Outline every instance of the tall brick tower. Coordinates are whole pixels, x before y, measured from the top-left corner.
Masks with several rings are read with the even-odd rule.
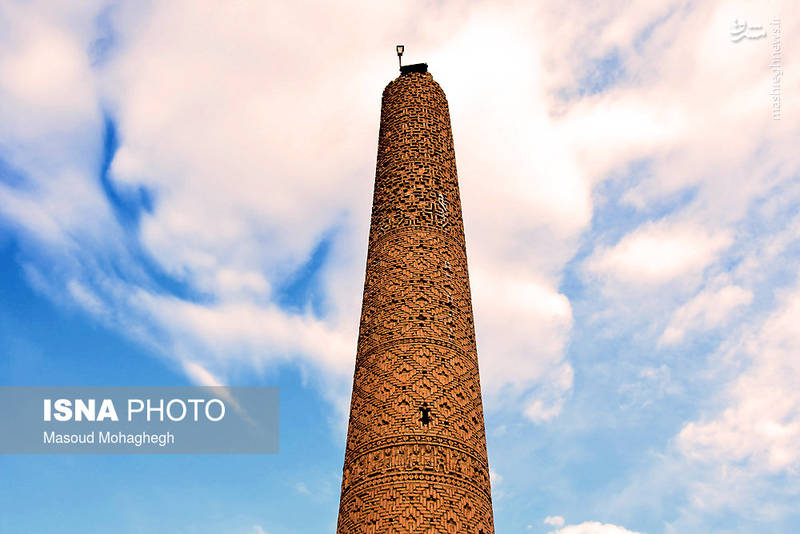
[[[423,64],[402,67],[400,76],[389,84],[383,92],[377,164],[362,311],[344,466],[337,534],[363,534],[448,533],[490,534],[494,532],[484,423],[461,208],[449,112],[445,94]]]

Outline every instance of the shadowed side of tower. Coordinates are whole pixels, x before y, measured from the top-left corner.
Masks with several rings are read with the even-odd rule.
[[[460,200],[448,106],[444,93],[425,67],[418,65],[403,68],[403,74],[388,85],[383,93],[378,154],[363,303],[350,414],[337,533],[455,533],[490,534],[494,532],[484,424]]]

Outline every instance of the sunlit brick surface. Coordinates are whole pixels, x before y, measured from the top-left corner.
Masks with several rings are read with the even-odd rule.
[[[487,534],[494,533],[482,405],[459,192],[448,107],[444,93],[429,73],[402,75],[387,86],[383,95],[377,167],[362,313],[351,406],[337,533],[454,533]]]

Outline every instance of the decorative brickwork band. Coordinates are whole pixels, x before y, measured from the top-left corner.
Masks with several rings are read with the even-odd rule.
[[[343,476],[337,534],[400,534],[423,533],[494,534],[482,404],[459,191],[448,106],[444,93],[429,73],[409,70],[388,85],[383,94],[376,175],[362,311]]]

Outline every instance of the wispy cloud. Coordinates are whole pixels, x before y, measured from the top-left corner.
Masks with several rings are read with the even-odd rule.
[[[298,493],[309,496],[313,494],[312,493],[306,485],[306,484],[302,482],[299,482],[295,484],[295,489]]]
[[[748,305],[753,299],[753,292],[735,285],[727,285],[717,290],[706,289],[675,311],[670,322],[659,339],[660,344],[674,344],[680,342],[684,337],[687,331],[692,330],[706,331],[718,327],[723,326],[740,307]]]
[[[731,244],[731,238],[725,234],[707,235],[700,227],[678,227],[661,224],[647,224],[624,237],[620,242],[610,248],[597,250],[592,258],[588,260],[587,267],[591,273],[613,279],[617,284],[632,285],[643,285],[662,284],[683,276],[696,275],[715,260],[718,253]]]
[[[780,294],[777,308],[759,327],[743,332],[737,344],[731,348],[750,360],[750,364],[723,392],[723,410],[705,420],[687,423],[678,436],[678,442],[682,451],[693,460],[716,463],[728,467],[744,467],[763,473],[797,473],[800,468],[800,450],[797,446],[800,435],[800,393],[796,386],[800,380],[800,327],[800,286]]]

